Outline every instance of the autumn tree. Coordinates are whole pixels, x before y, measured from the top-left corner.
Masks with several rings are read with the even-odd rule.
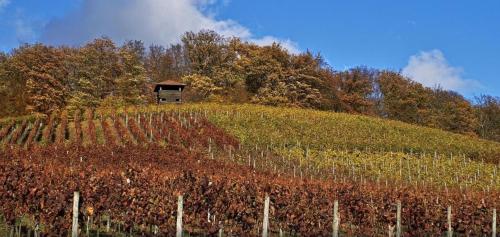
[[[400,73],[389,71],[382,71],[378,77],[377,83],[378,83],[382,96],[381,105],[382,117],[403,121],[409,123],[424,125],[430,125],[430,103],[432,91],[423,87],[421,84],[414,82],[404,77]]]
[[[480,137],[487,139],[498,141],[500,142],[500,98],[486,95],[482,95],[476,98],[476,103],[475,108],[478,120],[478,125],[476,130]]]
[[[182,78],[182,81],[187,84],[186,96],[190,98],[194,101],[213,100],[214,98],[223,88],[219,87],[215,84],[213,79],[209,77],[196,74],[191,74]]]
[[[71,73],[72,87],[73,92],[69,103],[71,107],[97,107],[106,98],[110,96],[119,97],[130,103],[138,103],[144,100],[146,89],[147,78],[143,63],[143,48],[139,42],[129,42],[118,48],[113,41],[107,38],[99,38],[79,49],[73,56],[70,63],[71,67],[76,68],[75,72]]]
[[[8,80],[9,89],[21,94],[14,96],[18,103],[26,103],[25,111],[32,112],[51,113],[52,111],[65,106],[68,94],[67,79],[68,74],[64,65],[65,56],[60,49],[39,44],[33,45],[24,45],[14,51],[11,57],[3,68],[3,74]]]
[[[166,55],[170,58],[171,62],[171,66],[169,68],[168,73],[169,71],[170,78],[179,78],[190,73],[188,56],[186,52],[184,47],[180,44],[175,44],[170,46],[170,47],[166,49]]]
[[[447,91],[440,88],[434,89],[431,105],[432,107],[432,115],[437,124],[437,127],[449,131],[471,135],[475,135],[474,132],[478,125],[476,115],[471,103],[458,93],[451,91]]]
[[[158,82],[169,80],[179,80],[183,76],[189,74],[189,67],[188,62],[184,48],[180,44],[176,44],[166,48],[160,45],[151,45],[148,52],[146,54],[145,60],[144,62],[147,73],[153,82]]]
[[[254,44],[246,43],[240,43],[237,47],[240,58],[237,62],[237,67],[241,72],[245,82],[247,89],[250,93],[258,93],[259,89],[265,85],[271,85],[266,81],[270,80],[271,82],[277,78],[284,78],[289,61],[289,55],[282,48],[279,44],[275,44],[268,46],[261,47]]]
[[[147,84],[149,82],[146,76],[146,71],[143,65],[143,54],[137,51],[136,47],[131,47],[127,44],[126,44],[120,48],[118,52],[119,58],[119,62],[122,70],[119,75],[116,79],[116,95],[124,99],[125,102],[131,104],[138,104],[142,102],[146,101],[149,94]]]
[[[261,104],[277,106],[281,106],[304,107],[313,108],[318,106],[321,100],[321,96],[320,91],[311,87],[311,86],[292,76],[281,79],[271,75],[266,82],[265,85],[260,88],[257,95],[252,100],[253,102]]]
[[[141,62],[145,62],[146,58],[146,49],[143,42],[139,40],[129,40],[124,43],[121,48],[127,50],[130,54],[134,55],[134,56],[137,60]]]
[[[375,110],[373,101],[371,98],[373,92],[374,72],[368,69],[359,67],[347,71],[335,73],[338,83],[337,94],[338,96],[337,107],[344,112],[366,114],[373,115]]]
[[[12,62],[12,57],[9,55],[4,53],[0,53],[0,116],[12,116],[21,115],[25,113],[27,98],[26,100],[27,95],[25,92],[25,87],[26,79],[19,72],[13,71]]]
[[[123,69],[119,63],[119,57],[117,54],[117,48],[113,41],[107,38],[101,38],[95,40],[79,49],[79,51],[73,56],[72,66],[77,69],[72,78],[74,85],[72,96],[70,103],[71,106],[80,107],[97,107],[102,99],[108,96],[113,95],[116,82],[114,81],[121,73]]]
[[[187,32],[182,38],[183,46],[187,57],[190,69],[192,74],[197,74],[214,78],[218,71],[230,69],[237,58],[236,52],[229,47],[228,40],[214,31],[203,30],[197,33]]]
[[[225,38],[213,31],[201,31],[197,33],[189,32],[182,37],[183,46],[188,64],[190,74],[209,78],[215,88],[222,88],[219,90],[212,90],[212,95],[216,95],[230,99],[239,93],[234,93],[240,91],[243,86],[243,79],[237,64],[238,56],[233,39]]]
[[[165,47],[158,45],[151,45],[145,61],[145,65],[147,72],[150,77],[152,81],[159,82],[165,80],[170,77],[169,69],[170,69],[173,61],[166,52]]]

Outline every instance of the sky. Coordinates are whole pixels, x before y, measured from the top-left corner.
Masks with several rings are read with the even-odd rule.
[[[260,45],[268,45],[275,41],[280,43],[292,53],[310,51],[321,54],[335,70],[344,70],[358,66],[363,66],[400,71],[404,75],[429,87],[440,86],[445,89],[457,91],[469,98],[482,94],[500,96],[500,77],[497,72],[500,67],[500,0],[471,1],[467,0],[429,0],[409,1],[387,0],[353,0],[349,1],[327,0],[251,0],[30,0],[0,0],[0,50],[8,52],[24,43],[40,42],[53,45],[70,45],[77,46],[101,36],[108,36],[119,42],[132,39],[142,40],[147,44],[168,44],[177,43],[184,32],[205,29],[214,30],[225,36],[237,36]]]

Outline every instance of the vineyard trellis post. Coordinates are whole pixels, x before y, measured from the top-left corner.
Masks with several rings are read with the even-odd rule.
[[[111,223],[111,218],[110,214],[107,218],[106,223],[106,232],[109,232],[110,231]]]
[[[338,237],[339,228],[340,220],[340,216],[338,210],[338,200],[335,200],[334,203],[334,211],[333,222],[333,237]]]
[[[451,222],[451,206],[448,206],[447,211],[447,220],[448,228],[447,235],[448,237],[452,237],[453,236],[453,232]]]
[[[79,192],[74,192],[73,201],[73,207],[72,226],[72,237],[78,237],[78,223],[79,205]]]
[[[391,225],[389,225],[388,228],[388,236],[390,237],[394,237],[394,231],[395,227]]]
[[[34,233],[34,237],[39,237],[39,225],[37,222],[35,225]]]
[[[496,224],[497,216],[496,209],[493,209],[492,225],[492,237],[496,237]]]
[[[176,237],[182,237],[182,224],[183,206],[183,195],[179,195],[178,198],[177,216],[176,229]]]
[[[266,194],[264,208],[263,228],[262,231],[262,237],[268,237],[269,218],[269,205],[270,199],[268,194]]]
[[[397,237],[401,237],[402,230],[401,229],[401,202],[399,199],[397,202],[397,220],[396,231],[396,235]]]

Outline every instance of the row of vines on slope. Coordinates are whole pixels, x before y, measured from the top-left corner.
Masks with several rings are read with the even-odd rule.
[[[0,210],[11,226],[19,216],[31,217],[34,223],[40,223],[43,232],[50,236],[63,236],[70,230],[72,197],[73,191],[79,191],[81,195],[81,226],[85,226],[84,220],[92,218],[97,220],[104,216],[110,217],[114,223],[120,223],[123,232],[146,233],[154,225],[161,234],[170,235],[175,232],[176,198],[179,194],[184,195],[184,229],[191,234],[215,234],[222,227],[225,232],[237,235],[258,235],[261,224],[264,198],[267,193],[271,198],[271,232],[276,234],[280,230],[305,236],[325,236],[331,232],[333,201],[340,200],[341,231],[349,235],[365,236],[381,235],[386,232],[389,225],[394,225],[396,220],[395,204],[399,199],[403,205],[402,217],[405,236],[440,235],[446,231],[446,207],[453,206],[453,230],[458,234],[480,235],[491,234],[492,209],[499,208],[500,193],[496,191],[486,193],[473,191],[464,193],[457,189],[451,189],[446,192],[428,188],[388,185],[379,185],[372,183],[337,182],[284,177],[268,172],[256,172],[252,168],[218,159],[212,160],[202,155],[202,151],[185,149],[180,143],[163,146],[159,145],[123,147],[119,146],[71,147],[63,149],[53,146],[35,148],[31,150],[8,149],[0,154]]]
[[[16,218],[27,214],[42,225],[47,234],[58,235],[67,231],[72,191],[79,190],[82,195],[82,215],[95,217],[110,216],[125,229],[142,232],[145,226],[155,226],[163,233],[173,233],[176,195],[182,192],[186,199],[186,230],[190,233],[213,233],[222,227],[236,234],[257,234],[264,194],[268,193],[272,198],[272,232],[281,229],[293,233],[324,235],[331,227],[331,206],[334,199],[341,200],[342,231],[355,235],[369,235],[385,232],[387,225],[394,225],[394,205],[397,199],[404,203],[403,214],[408,235],[436,234],[444,232],[445,210],[448,205],[461,209],[454,213],[454,229],[459,233],[482,234],[491,232],[491,210],[498,207],[499,193],[498,166],[487,161],[481,162],[464,154],[449,157],[442,154],[406,153],[352,149],[332,149],[326,140],[325,145],[313,144],[296,136],[285,139],[276,139],[276,130],[257,127],[270,116],[260,113],[191,109],[180,108],[176,110],[169,108],[129,111],[85,111],[84,115],[75,114],[71,123],[64,113],[51,115],[48,120],[41,119],[32,126],[22,121],[2,126],[0,140],[9,142],[15,134],[29,134],[24,145],[21,138],[1,151],[2,212],[11,226]],[[227,129],[245,142],[242,147],[237,140],[209,122],[224,123],[216,119],[239,119],[252,116],[261,118],[248,131]],[[444,182],[445,189],[436,189],[429,178]],[[469,185],[465,196],[461,185]],[[31,129],[18,132],[24,126]],[[481,189],[469,188],[480,185]],[[278,125],[286,128],[285,122]],[[458,171],[460,177],[451,171]]]
[[[336,149],[330,148],[327,139],[322,146],[311,144],[292,134],[286,139],[268,139],[276,137],[276,131],[266,127],[261,127],[263,120],[243,130],[234,131],[231,127],[225,128],[244,141],[242,148],[231,151],[224,149],[225,157],[242,164],[246,164],[260,170],[270,170],[296,177],[327,178],[339,180],[368,181],[382,183],[410,184],[420,186],[457,187],[461,189],[476,189],[487,191],[500,188],[499,164],[476,160],[463,154],[421,153],[408,153],[381,151],[366,149],[362,150]],[[164,108],[147,110],[117,111],[110,110],[94,112],[86,109],[82,121],[80,111],[75,112],[71,123],[66,112],[59,115],[53,114],[48,121],[37,119],[33,125],[24,123],[5,125],[0,131],[0,138],[4,143],[14,137],[17,142],[6,143],[11,146],[16,144],[26,147],[55,144],[61,146],[72,144],[90,146],[108,144],[124,146],[135,145],[181,143],[185,148],[209,147],[204,151],[209,157],[217,156],[210,147],[224,141],[227,137],[221,129],[217,129],[208,119],[221,120],[223,128],[226,120],[238,120],[244,117],[249,120],[269,117],[259,113],[244,115],[242,111],[218,111],[211,108],[187,110]],[[279,132],[286,135],[288,127],[283,123]],[[17,139],[20,134],[27,134],[27,138]],[[219,131],[208,136],[205,131]],[[257,136],[260,141],[252,140]]]

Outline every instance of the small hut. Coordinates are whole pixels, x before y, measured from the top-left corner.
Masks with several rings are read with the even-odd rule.
[[[170,80],[166,81],[158,83],[157,84],[156,82],[154,92],[156,93],[157,97],[157,102],[158,104],[165,103],[181,103],[182,101],[182,91],[183,91],[186,84],[185,84]]]

